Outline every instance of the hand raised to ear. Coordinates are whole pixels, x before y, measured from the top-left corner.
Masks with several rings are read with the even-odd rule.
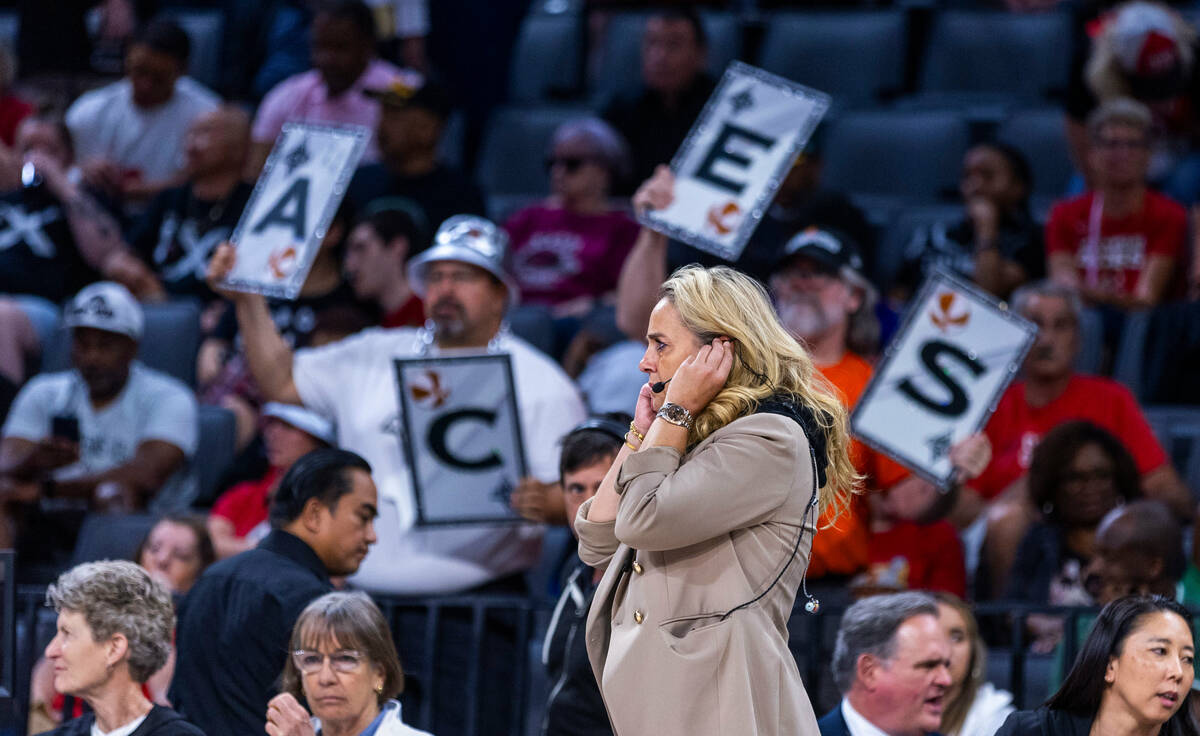
[[[666,400],[679,405],[686,409],[694,416],[703,410],[708,404],[724,387],[732,368],[734,347],[729,338],[717,338],[710,344],[703,345],[696,354],[685,359],[674,375],[668,389]]]

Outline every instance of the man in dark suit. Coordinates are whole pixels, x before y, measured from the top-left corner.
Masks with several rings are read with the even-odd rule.
[[[907,592],[866,598],[848,608],[839,627],[832,665],[835,682],[843,696],[841,703],[818,721],[821,736],[922,736],[938,732],[951,679],[949,670],[950,642],[939,626],[936,600],[924,593]]]

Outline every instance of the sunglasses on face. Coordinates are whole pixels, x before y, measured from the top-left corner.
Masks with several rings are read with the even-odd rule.
[[[557,157],[553,156],[546,158],[544,163],[547,171],[551,170],[557,165],[561,165],[568,174],[575,173],[586,164],[591,162],[591,159],[586,157],[562,156]]]

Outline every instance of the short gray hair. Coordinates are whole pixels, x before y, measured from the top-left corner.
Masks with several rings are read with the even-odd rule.
[[[1153,120],[1152,114],[1147,106],[1129,97],[1120,97],[1104,102],[1087,116],[1087,128],[1090,138],[1094,141],[1098,139],[1104,127],[1110,125],[1120,125],[1136,128],[1147,138],[1151,136]]]
[[[918,615],[938,616],[936,600],[928,594],[916,592],[906,592],[871,597],[858,601],[847,609],[840,623],[833,656],[832,667],[835,683],[841,693],[848,693],[856,677],[857,663],[861,655],[868,654],[882,660],[889,660],[895,653],[895,633],[906,621]]]
[[[1083,303],[1077,289],[1046,279],[1022,286],[1015,291],[1010,299],[1012,309],[1018,314],[1024,316],[1030,302],[1034,297],[1057,298],[1065,300],[1078,326],[1082,322],[1083,314]]]
[[[586,117],[569,120],[560,125],[553,134],[550,145],[551,150],[564,141],[577,137],[586,139],[589,145],[593,147],[595,155],[609,172],[614,181],[627,179],[632,174],[632,158],[629,147],[623,136],[611,125],[602,119],[593,117]]]
[[[97,642],[105,641],[119,633],[128,641],[127,661],[130,674],[134,681],[142,683],[166,664],[171,644],[175,615],[170,592],[138,565],[127,561],[102,561],[81,564],[64,573],[47,589],[46,603],[59,613],[66,611],[82,615]]]

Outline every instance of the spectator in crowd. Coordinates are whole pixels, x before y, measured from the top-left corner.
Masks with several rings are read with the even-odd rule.
[[[86,701],[91,711],[49,732],[55,736],[84,736],[97,733],[127,733],[142,736],[203,736],[202,732],[168,707],[154,704],[143,692],[143,683],[168,661],[175,613],[169,591],[133,562],[107,561],[82,564],[63,574],[47,591],[47,602],[58,613],[57,632],[44,653],[54,667],[54,689]]]
[[[1094,554],[1097,529],[1100,522],[1109,511],[1140,496],[1138,472],[1133,459],[1117,438],[1097,426],[1085,421],[1068,421],[1049,431],[1034,450],[1028,478],[1029,497],[1044,519],[1030,527],[1020,545],[1008,581],[1006,598],[1059,606],[1089,605],[1093,602],[1085,586],[1084,572]],[[1033,644],[1035,651],[1048,652],[1062,635],[1062,619],[1053,616],[1033,615],[1027,622],[1037,638]]]
[[[583,629],[603,568],[593,568],[573,556],[558,604],[543,640],[542,663],[553,686],[546,707],[541,734],[545,736],[611,736],[612,728],[588,656]],[[627,415],[621,415],[622,421],[609,415],[589,418],[570,432],[563,440],[560,464],[561,501],[570,530],[575,534],[574,521],[582,504],[594,496],[624,441]]]
[[[175,598],[184,595],[207,566],[215,560],[213,547],[201,518],[191,514],[168,514],[158,520],[138,547],[133,559]],[[38,733],[55,728],[63,721],[83,715],[83,701],[76,697],[63,695],[54,689],[54,673],[50,661],[42,657],[35,666],[31,678],[30,712],[28,733]],[[166,662],[142,684],[142,693],[154,703],[169,706],[166,694],[174,671],[175,651],[173,641]]]
[[[855,594],[861,596],[884,592],[898,592],[906,590],[942,591],[961,597],[966,596],[966,575],[963,546],[953,525],[944,519],[920,523],[903,517],[903,508],[898,508],[895,500],[899,495],[885,491],[870,496],[870,531],[867,542],[867,569],[852,580],[850,585]]]
[[[946,736],[992,736],[1014,710],[1012,694],[997,688],[987,681],[986,659],[987,649],[970,606],[959,597],[949,593],[942,592],[933,594],[937,602],[939,624],[950,643],[950,666],[951,684],[946,694],[941,724],[938,731]]]
[[[1182,605],[1163,597],[1126,597],[1104,606],[1063,685],[1040,709],[1016,712],[1009,716],[996,736],[1016,736],[1024,734],[1155,733],[1165,736],[1182,736],[1196,733],[1187,708],[1183,708],[1194,678],[1194,648],[1190,613]]]
[[[86,287],[65,310],[64,324],[72,330],[71,370],[37,376],[22,388],[5,423],[0,444],[0,473],[9,505],[4,520],[11,524],[15,501],[28,504],[42,498],[74,498],[105,508],[146,508],[158,511],[185,509],[194,496],[195,484],[185,471],[197,445],[197,407],[191,391],[180,382],[135,361],[144,323],[141,308],[125,288],[108,281]]]
[[[1161,502],[1143,499],[1117,506],[1101,520],[1096,530],[1091,564],[1085,569],[1085,586],[1097,605],[1105,605],[1119,598],[1130,595],[1154,595],[1176,598],[1180,581],[1184,578],[1187,562],[1184,552],[1182,530],[1178,521]]]
[[[428,71],[429,61],[426,50],[426,38],[429,34],[430,26],[428,0],[366,0],[376,14],[379,36],[384,43],[405,66],[424,73]]]
[[[450,103],[445,91],[436,83],[428,80],[414,82],[406,77],[397,77],[365,91],[382,106],[376,136],[381,158],[380,162],[363,164],[352,179],[346,196],[361,212],[375,199],[396,197],[409,200],[416,205],[413,214],[420,232],[433,232],[439,224],[456,214],[484,214],[484,202],[478,188],[465,174],[439,160],[438,147],[450,110]],[[424,249],[427,244],[424,240],[412,249],[414,253]]]
[[[422,326],[426,320],[424,306],[407,278],[407,261],[424,243],[426,237],[420,230],[406,203],[399,201],[396,206],[372,207],[370,212],[360,219],[351,231],[347,241],[343,269],[356,298],[376,306],[382,316],[381,326],[388,328]],[[386,199],[376,204],[390,205]]]
[[[25,367],[50,339],[58,321],[59,303],[96,279],[99,271],[119,280],[146,299],[162,292],[151,272],[140,264],[121,240],[119,226],[84,187],[75,182],[69,172],[75,161],[70,136],[60,117],[39,113],[23,120],[17,129],[15,155],[2,157],[0,178],[10,181],[12,189],[0,197],[0,293],[8,296],[0,298],[0,373],[18,385],[25,379]]]
[[[924,593],[909,592],[869,597],[857,602],[847,609],[839,626],[832,663],[834,681],[842,695],[840,704],[819,720],[820,736],[864,736],[881,732],[890,736],[917,736],[939,732],[949,691],[954,683],[951,674],[951,646],[938,619],[938,608],[934,598]]]
[[[245,112],[233,106],[222,106],[200,113],[188,126],[183,141],[183,182],[158,194],[126,234],[127,241],[143,260],[153,268],[168,294],[178,297],[193,297],[209,303],[214,297],[204,284],[206,264],[217,244],[229,238],[253,189],[242,178],[247,153],[249,120]]]
[[[266,732],[271,736],[314,736],[313,719],[320,723],[319,733],[325,736],[430,736],[405,724],[401,717],[401,704],[396,698],[403,689],[404,675],[388,624],[374,602],[364,593],[333,592],[316,599],[307,606],[296,621],[288,648],[289,654],[282,676],[282,692],[270,701],[267,712]],[[306,701],[312,716],[300,703]]]
[[[680,6],[655,12],[647,21],[642,41],[642,87],[607,102],[601,115],[629,142],[634,169],[632,182],[649,179],[657,163],[671,160],[714,89],[716,83],[706,72],[708,42],[702,20],[694,8]]]
[[[1146,187],[1153,124],[1148,108],[1124,97],[1101,104],[1088,118],[1089,152],[1093,190],[1056,204],[1046,225],[1047,272],[1054,281],[1079,290],[1089,304],[1106,305],[1121,309],[1155,306],[1169,297],[1172,280],[1186,254],[1187,214],[1181,205]]]
[[[993,449],[993,459],[986,471],[958,493],[958,502],[965,516],[973,518],[989,504],[985,550],[993,594],[1001,593],[1017,548],[1038,511],[1027,494],[1025,477],[1040,438],[1066,420],[1086,420],[1113,434],[1135,459],[1142,495],[1165,502],[1182,520],[1191,517],[1191,497],[1150,428],[1136,401],[1126,388],[1112,380],[1075,372],[1074,362],[1080,347],[1081,302],[1074,290],[1048,282],[1040,282],[1018,289],[1012,300],[1014,310],[1038,326],[1038,335],[1025,362],[1023,379],[1012,383],[1002,396],[985,429]],[[986,596],[986,588],[977,591]]]
[[[161,190],[179,183],[187,130],[197,117],[216,108],[220,101],[213,93],[186,76],[190,45],[187,34],[174,21],[162,19],[150,22],[131,41],[125,59],[126,75],[124,79],[83,95],[67,110],[66,119],[87,182],[94,188],[133,202],[143,202]]]
[[[350,575],[358,568],[374,540],[377,496],[369,465],[359,456],[344,450],[319,449],[298,460],[283,478],[273,498],[270,513],[272,532],[254,549],[215,564],[204,573],[180,606],[177,639],[179,660],[169,696],[186,717],[209,734],[258,735],[278,678],[285,665],[293,624],[310,601],[332,590],[330,576]]]
[[[1045,262],[1041,228],[1034,220],[1028,207],[1033,182],[1028,162],[1018,150],[1004,143],[990,142],[976,145],[965,154],[959,188],[965,210],[964,216],[953,222],[940,222],[915,232],[905,249],[904,262],[892,295],[899,303],[907,302],[930,273],[939,268],[955,273],[1001,298],[1007,298],[1016,287],[1027,281],[1045,276]]]
[[[13,93],[12,88],[16,75],[16,63],[12,53],[6,46],[0,49],[0,141],[6,146],[14,146],[16,131],[21,121],[34,112],[34,107],[20,97]]]
[[[270,402],[262,408],[263,425],[262,432],[268,467],[267,472],[259,479],[243,481],[222,493],[213,506],[206,525],[219,559],[224,559],[253,548],[269,533],[268,512],[270,501],[281,479],[296,461],[314,450],[335,445],[336,439],[333,426],[323,417],[300,406]]]
[[[368,90],[385,86],[394,78],[402,78],[410,85],[418,84],[421,75],[403,71],[394,65],[376,57],[376,28],[374,14],[362,0],[323,0],[318,5],[311,26],[311,50],[313,69],[291,77],[280,83],[267,94],[259,108],[253,127],[252,171],[260,170],[285,122],[303,122],[362,126],[374,131],[380,119],[380,103],[363,94]],[[379,161],[379,149],[372,139],[368,143],[363,162]]]
[[[556,318],[580,317],[595,309],[599,301],[615,292],[620,269],[637,235],[638,226],[626,213],[613,208],[610,196],[613,186],[627,176],[630,163],[626,144],[610,125],[593,117],[564,122],[553,134],[546,160],[551,182],[551,196],[544,202],[526,208],[511,216],[504,226],[512,242],[512,272],[521,290],[523,303],[546,306]]]
[[[1100,105],[1121,98],[1132,98],[1145,105],[1152,116],[1154,129],[1161,133],[1156,140],[1146,142],[1150,158],[1146,176],[1172,199],[1191,206],[1200,195],[1200,158],[1193,149],[1200,124],[1195,105],[1200,101],[1200,77],[1197,73],[1197,34],[1192,24],[1177,11],[1160,2],[1137,0],[1109,8],[1103,3],[1083,7],[1088,38],[1082,39],[1085,52],[1076,59],[1066,99],[1066,129],[1069,148],[1075,163],[1093,186],[1097,175],[1087,123],[1089,117]]]
[[[396,403],[394,358],[444,354],[479,354],[486,350],[511,353],[520,419],[533,477],[549,485],[557,481],[557,441],[585,416],[582,403],[570,382],[556,365],[522,340],[501,329],[505,308],[516,301],[516,286],[502,267],[506,244],[503,232],[481,217],[454,217],[437,232],[434,246],[409,262],[409,282],[426,304],[432,325],[418,330],[408,328],[371,330],[345,341],[314,350],[291,351],[279,335],[260,296],[231,292],[252,371],[268,400],[304,405],[336,422],[340,445],[360,451],[373,463],[381,489],[381,540],[352,582],[368,590],[400,594],[425,594],[461,591],[496,582],[531,566],[536,558],[538,535],[522,527],[469,527],[452,530],[416,529],[415,500],[406,461],[395,445],[401,409]],[[237,255],[231,247],[221,246],[209,270],[214,282],[231,267]]]
[[[371,308],[357,300],[343,272],[341,250],[352,221],[352,210],[344,199],[329,224],[296,299],[269,297],[267,302],[271,317],[284,340],[293,348],[313,346],[323,314],[344,311],[358,316],[358,325],[371,324]],[[233,412],[237,423],[235,447],[241,453],[259,433],[259,410],[264,400],[246,361],[244,344],[232,305],[219,300],[211,310],[220,313],[215,325],[202,340],[197,357],[197,376],[202,403],[221,406]],[[211,294],[207,286],[198,282],[198,289]],[[203,264],[207,268],[207,254]]]

